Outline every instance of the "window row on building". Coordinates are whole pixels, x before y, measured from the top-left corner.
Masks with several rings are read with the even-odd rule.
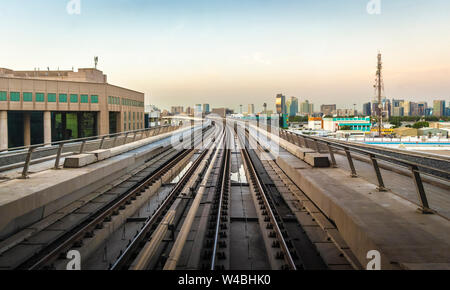
[[[144,113],[142,112],[124,112],[124,129],[125,131],[130,130],[143,129],[142,122],[143,124],[144,117]]]
[[[144,102],[142,102],[130,99],[117,97],[111,96],[109,96],[108,99],[108,104],[116,105],[120,105],[121,104],[124,106],[143,107],[144,107]]]
[[[47,103],[54,103],[58,101],[60,103],[68,103],[66,102],[75,103],[89,103],[89,95],[85,94],[80,95],[76,94],[61,94],[57,95],[56,93],[47,93]],[[33,93],[29,92],[23,92],[22,94],[19,92],[9,92],[9,101],[16,102],[20,102],[22,97],[23,102],[33,102]],[[45,93],[35,93],[34,98],[34,102],[45,102]],[[4,91],[0,91],[0,101],[8,101],[8,94]],[[98,95],[90,95],[90,103],[98,103],[99,101]]]

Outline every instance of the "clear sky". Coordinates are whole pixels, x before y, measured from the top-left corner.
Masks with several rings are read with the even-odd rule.
[[[339,107],[353,108],[353,102],[359,105],[370,100],[374,94],[373,88],[377,51],[383,52],[385,92],[388,97],[430,101],[437,98],[450,100],[450,0],[381,0],[381,14],[368,14],[366,7],[369,0],[129,0],[81,0],[81,14],[70,15],[66,10],[67,0],[1,0],[0,5],[0,17],[2,24],[0,31],[0,66],[18,70],[36,68],[66,69],[93,66],[93,57],[99,55],[99,68],[107,74],[110,83],[145,92],[147,102],[165,108],[174,105],[192,106],[196,103],[210,103],[212,107],[226,106],[237,109],[242,104],[254,103],[258,111],[266,101],[273,108],[275,93],[299,97],[301,101],[308,99],[318,106],[323,103],[337,103]]]

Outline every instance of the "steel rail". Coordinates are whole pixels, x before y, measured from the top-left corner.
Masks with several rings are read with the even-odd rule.
[[[161,205],[152,216],[144,225],[139,233],[137,234],[129,245],[112,266],[110,270],[120,270],[129,264],[133,254],[137,251],[140,246],[141,242],[145,240],[147,235],[151,232],[153,225],[157,223],[158,219],[164,215],[180,192],[185,186],[187,182],[191,177],[206,155],[209,150],[204,150],[201,154],[195,161],[189,169],[183,176],[167,196],[164,201]]]
[[[276,234],[280,243],[281,248],[284,253],[284,258],[288,264],[291,270],[297,270],[297,267],[291,254],[277,221],[274,213],[267,197],[266,194],[265,186],[261,183],[260,178],[257,173],[253,163],[251,160],[248,150],[244,144],[243,148],[241,151],[243,154],[245,162],[246,162],[250,177],[255,181],[257,189],[261,194],[261,197],[264,203],[268,213],[268,215],[274,228]]]
[[[107,205],[107,209],[103,208],[94,214],[93,219],[74,233],[69,232],[65,234],[69,237],[62,236],[63,241],[55,240],[56,245],[50,244],[45,250],[53,246],[54,248],[34,262],[32,257],[23,263],[18,267],[19,269],[24,268],[31,270],[33,270],[41,268],[59,256],[59,254],[72,247],[75,243],[83,240],[88,233],[92,233],[96,228],[100,224],[107,221],[129,202],[137,196],[154,182],[167,172],[194,150],[195,149],[184,149],[149,177],[135,188],[122,197],[117,201],[113,201],[112,204]],[[29,265],[32,260],[33,262],[31,266],[24,267],[24,265]],[[207,128],[201,129],[206,130]]]
[[[93,231],[99,223],[101,224],[110,217],[129,201],[137,196],[150,185],[158,179],[190,153],[193,149],[180,151],[182,152],[156,172],[154,173],[137,187],[123,197],[101,213],[91,221],[76,232],[67,239],[62,242],[55,248],[28,268],[30,270],[38,269],[44,266],[59,256],[59,254],[72,247],[77,242],[83,240],[86,234]]]
[[[210,270],[215,270],[216,257],[219,237],[220,227],[220,222],[222,215],[222,210],[224,195],[226,189],[230,166],[229,151],[226,147],[227,135],[225,131],[224,140],[224,154],[223,161],[222,165],[223,169],[221,181],[221,187],[219,196],[219,200],[218,211],[216,221],[216,226],[213,247],[212,258]]]

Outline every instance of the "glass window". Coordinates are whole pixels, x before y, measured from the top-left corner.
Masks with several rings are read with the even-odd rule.
[[[35,101],[38,102],[44,102],[45,100],[45,98],[44,93],[36,93],[36,97]]]
[[[56,102],[56,94],[54,93],[48,93],[47,97],[47,101],[50,102]]]
[[[78,103],[78,95],[76,94],[71,94],[70,97],[70,102],[73,103]]]
[[[0,101],[7,101],[7,92],[5,91],[0,91]]]
[[[10,92],[10,101],[20,101],[20,92]]]
[[[81,100],[80,99],[81,103],[88,103],[89,102],[88,97],[88,95],[82,95],[80,96]]]
[[[62,103],[67,103],[67,94],[59,94],[59,102]]]
[[[26,102],[31,102],[33,101],[32,97],[32,93],[30,92],[24,92],[23,95],[23,101]]]
[[[98,95],[91,95],[91,103],[98,103]]]

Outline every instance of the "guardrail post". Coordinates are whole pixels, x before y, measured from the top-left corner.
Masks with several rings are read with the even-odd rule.
[[[103,147],[106,136],[103,136],[100,143],[99,149],[102,149]]]
[[[134,143],[137,136],[137,132],[134,132],[134,135],[132,143],[133,141]]]
[[[434,211],[430,209],[423,184],[419,171],[418,167],[414,165],[411,168],[418,195],[420,201],[422,206],[419,210],[424,214],[432,214],[435,212]]]
[[[320,153],[320,150],[318,141],[315,139],[314,138],[314,142],[316,149],[317,152]]]
[[[29,147],[28,153],[26,159],[22,173],[21,178],[22,179],[27,179],[28,177],[28,172],[31,159],[32,154],[35,148],[33,147]]]
[[[127,144],[128,134],[129,134],[128,131],[125,135],[123,146],[125,144]]]
[[[119,135],[116,135],[113,140],[112,147],[110,148],[114,148],[115,147],[118,136]]]
[[[86,142],[87,141],[83,141],[81,145],[80,151],[79,154],[82,154],[83,153]]]
[[[351,172],[351,177],[354,178],[358,177],[352,158],[350,151],[349,152],[348,148],[345,148],[345,152],[347,157],[350,168],[352,173]]]
[[[378,191],[383,192],[387,191],[384,184],[380,169],[378,165],[377,159],[376,159],[375,155],[371,154],[370,153],[370,158],[372,163],[377,177],[378,183]]]
[[[337,168],[337,165],[334,154],[332,147],[331,148],[330,144],[327,143],[327,145],[330,155],[331,161],[331,165],[333,168]]]
[[[62,148],[63,150],[64,143],[60,143],[58,149],[56,158],[55,162],[54,169],[59,169],[59,165],[60,159],[62,152]]]
[[[299,136],[299,140],[302,147],[307,148],[306,139],[304,136],[301,136],[301,139]]]

